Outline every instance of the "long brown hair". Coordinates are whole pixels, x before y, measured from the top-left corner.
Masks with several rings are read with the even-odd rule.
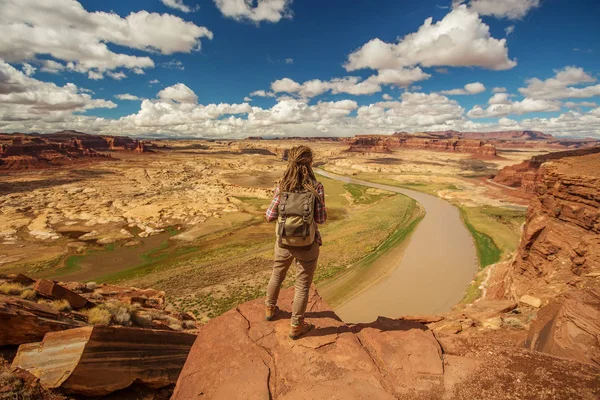
[[[289,150],[288,155],[288,166],[279,185],[281,192],[287,192],[305,190],[312,192],[320,203],[321,199],[314,186],[316,179],[315,175],[312,169],[313,155],[312,150],[306,146],[300,145]]]

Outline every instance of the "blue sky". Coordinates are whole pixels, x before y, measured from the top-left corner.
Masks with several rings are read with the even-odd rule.
[[[45,8],[32,0],[0,0],[0,90],[0,124],[0,131],[51,131],[64,129],[145,136],[227,137],[305,135],[345,135],[452,129],[475,131],[535,129],[561,136],[600,136],[599,31],[600,2],[589,0],[480,0],[458,1],[316,0],[147,0],[142,1],[48,0]],[[313,80],[311,90],[303,83]]]

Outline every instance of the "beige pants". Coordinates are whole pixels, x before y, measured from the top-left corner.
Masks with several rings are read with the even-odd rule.
[[[298,325],[302,323],[307,306],[308,300],[309,289],[312,283],[317,263],[320,250],[320,246],[316,241],[309,247],[304,247],[292,248],[294,247],[282,248],[276,241],[273,269],[269,284],[268,283],[266,305],[269,306],[275,306],[277,301],[282,283],[286,276],[288,270],[294,259],[296,259],[296,270],[295,293],[292,311],[292,325]]]

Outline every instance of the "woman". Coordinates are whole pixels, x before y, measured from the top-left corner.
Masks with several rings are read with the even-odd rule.
[[[275,191],[273,200],[266,213],[266,217],[268,221],[278,220],[277,235],[272,275],[267,290],[265,319],[269,321],[273,319],[276,311],[276,305],[280,289],[288,270],[295,258],[297,262],[295,289],[291,322],[290,338],[294,340],[307,333],[312,329],[313,325],[304,321],[304,316],[307,306],[309,289],[313,279],[322,242],[320,234],[315,223],[320,224],[324,223],[327,217],[323,184],[317,182],[312,168],[313,156],[311,149],[305,146],[298,146],[291,149],[288,154],[288,165],[283,177]],[[308,204],[309,200],[304,199],[313,199],[312,204]]]

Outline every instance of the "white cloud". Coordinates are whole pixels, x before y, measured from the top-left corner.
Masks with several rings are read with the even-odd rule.
[[[372,80],[378,83],[385,84],[389,84],[401,87],[406,87],[415,82],[429,79],[431,75],[422,71],[418,66],[414,68],[388,69],[383,69],[378,71],[378,75],[369,78],[368,80]]]
[[[272,92],[268,92],[264,90],[258,90],[251,93],[250,92],[250,96],[263,97],[275,97],[276,95]]]
[[[507,91],[508,90],[504,87],[494,87],[492,90],[493,93],[502,93]]]
[[[140,50],[170,54],[178,52],[188,52],[200,48],[200,38],[212,38],[212,32],[205,28],[172,15],[152,13],[145,11],[132,12],[125,19],[114,13],[86,11],[80,3],[74,0],[55,0],[51,2],[42,2],[35,0],[2,0],[0,4],[0,57],[9,62],[37,61],[36,56],[42,54],[52,56],[55,60],[41,62],[45,71],[57,72],[64,69],[85,73],[92,71],[91,79],[99,79],[107,71],[113,71],[118,68],[130,69],[139,74],[146,68],[155,67],[151,58],[131,55],[109,49],[107,43]]]
[[[254,6],[255,1],[243,0],[214,0],[217,7],[224,16],[239,21],[245,20],[257,23],[264,21],[275,23],[279,22],[283,18],[289,18],[292,14],[290,8],[292,0],[256,0],[256,5]]]
[[[511,101],[505,93],[498,93],[493,95],[489,102],[490,105],[485,109],[478,105],[473,107],[466,115],[470,118],[478,118],[501,117],[512,115],[521,115],[534,112],[549,112],[560,111],[561,107],[561,102],[526,98],[520,101]]]
[[[120,80],[126,78],[126,74],[121,71],[117,72],[107,71],[107,75],[116,80]]]
[[[472,95],[481,93],[486,90],[485,86],[479,82],[470,83],[465,85],[463,89],[455,89],[442,91],[439,93],[446,95]]]
[[[587,98],[600,95],[600,84],[580,88],[572,86],[596,82],[596,79],[588,74],[581,68],[573,66],[568,66],[561,70],[557,70],[554,77],[543,81],[537,78],[527,79],[527,87],[518,89],[522,95],[537,99],[544,99],[549,100],[571,98]]]
[[[382,95],[383,100],[389,101],[393,100],[393,97],[390,95],[386,93]]]
[[[244,102],[251,102],[253,99],[247,96],[243,98]]]
[[[294,59],[292,58],[286,58],[285,61],[286,64],[292,64],[294,63]]]
[[[508,36],[513,33],[514,33],[515,29],[515,25],[511,25],[505,28],[505,32],[506,36]]]
[[[27,63],[23,63],[22,66],[22,70],[27,76],[31,76],[36,72],[37,68],[33,67],[31,64]]]
[[[590,107],[595,108],[600,106],[598,104],[594,102],[589,102],[583,101],[581,102],[565,102],[564,105],[566,108],[573,109],[579,109],[583,107]]]
[[[304,98],[311,98],[322,94],[329,91],[333,94],[345,93],[355,95],[359,95],[372,94],[381,91],[381,87],[376,78],[372,77],[366,80],[361,81],[359,77],[349,76],[351,77],[336,78],[326,81],[315,79],[307,81],[301,84],[289,78],[285,78],[274,81],[271,85],[271,90],[275,93],[289,93]]]
[[[524,17],[530,10],[539,6],[540,4],[540,0],[470,0],[470,7],[481,15],[492,16],[499,18],[520,19]]]
[[[184,64],[179,60],[174,59],[164,63],[160,64],[163,67],[170,69],[180,70],[184,70],[186,68],[182,65]]]
[[[40,81],[28,76],[0,59],[0,125],[4,121],[52,121],[74,113],[96,108],[116,108],[115,103],[101,99],[93,99],[90,94],[70,82],[61,87],[53,83]]]
[[[143,99],[137,96],[126,93],[124,94],[119,94],[115,95],[116,98],[120,100],[124,100],[133,101],[141,100]]]
[[[509,95],[506,93],[496,93],[488,100],[488,104],[509,104],[510,102]]]
[[[377,70],[394,69],[399,69],[410,66],[421,65],[426,67],[441,66],[476,66],[494,70],[503,70],[513,68],[517,61],[509,59],[506,44],[506,39],[495,39],[490,36],[489,27],[483,23],[478,14],[469,10],[464,4],[455,8],[440,21],[434,24],[432,18],[427,19],[417,32],[407,35],[396,43],[386,43],[379,39],[373,39],[348,56],[348,60],[344,67],[349,71],[368,68]]]
[[[161,0],[162,2],[165,6],[179,10],[185,13],[189,13],[193,11],[197,11],[199,8],[198,4],[197,6],[191,7],[183,3],[183,0]]]
[[[177,84],[167,87],[159,92],[158,92],[157,96],[161,99],[166,100],[173,100],[182,103],[197,103],[198,99],[197,95],[192,91],[189,87],[182,83],[177,83]]]
[[[158,79],[154,79],[148,82],[152,85],[155,84],[156,84],[160,82]]]

